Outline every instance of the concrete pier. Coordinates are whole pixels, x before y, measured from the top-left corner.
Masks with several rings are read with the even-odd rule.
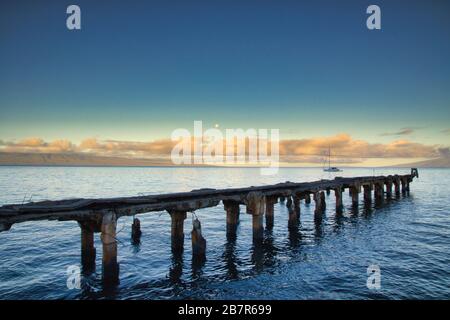
[[[305,199],[306,206],[310,203],[312,194],[315,202],[314,219],[320,219],[326,208],[326,194],[330,190],[334,190],[336,199],[336,212],[339,213],[343,208],[343,191],[349,189],[352,203],[357,206],[362,186],[364,190],[364,200],[367,206],[371,203],[373,190],[377,205],[383,204],[385,185],[388,198],[392,193],[392,184],[396,194],[408,194],[411,182],[420,175],[414,167],[408,175],[371,176],[348,178],[338,177],[332,180],[323,180],[301,183],[286,182],[277,184],[243,188],[221,189],[201,189],[185,192],[144,196],[101,199],[75,199],[52,201],[33,202],[22,204],[13,204],[0,207],[0,232],[8,232],[14,224],[29,221],[47,220],[76,221],[80,225],[81,263],[85,272],[95,270],[96,251],[94,243],[94,233],[101,232],[100,238],[102,243],[102,276],[105,286],[114,285],[119,282],[118,248],[116,237],[117,219],[124,216],[134,216],[142,213],[167,211],[171,218],[171,246],[177,266],[181,265],[184,242],[184,222],[188,212],[215,207],[222,201],[226,214],[226,228],[227,238],[235,241],[239,219],[240,205],[246,205],[246,210],[252,217],[252,230],[254,244],[261,244],[264,234],[264,215],[268,231],[272,228],[274,219],[274,206],[278,199],[282,201],[287,198],[286,204],[289,214],[289,232],[293,235],[297,234],[300,215],[300,200]],[[200,220],[194,219],[191,233],[192,239],[193,258],[205,256],[207,240],[203,237]],[[134,217],[131,231],[132,239],[139,239],[142,233],[139,219]],[[179,275],[179,268],[173,268],[172,275]],[[358,208],[353,207],[354,212],[358,212]],[[320,228],[319,223],[315,226]]]

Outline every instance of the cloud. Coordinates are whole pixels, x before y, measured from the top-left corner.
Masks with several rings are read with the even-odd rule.
[[[413,133],[418,129],[421,129],[418,127],[405,127],[396,132],[384,133],[381,134],[381,136],[394,136],[409,135]]]
[[[76,150],[76,146],[68,140],[55,140],[51,142],[46,142],[40,138],[33,137],[21,140],[17,142],[13,142],[11,141],[7,142],[3,141],[2,150],[6,152],[37,152],[41,153],[46,152],[50,153],[65,152],[71,152]]]
[[[295,140],[284,140],[280,142],[280,154],[285,155],[322,155],[327,154],[329,146],[332,150],[332,155],[339,157],[368,158],[400,158],[423,157],[435,157],[439,155],[435,146],[431,146],[412,142],[405,140],[397,140],[386,144],[376,143],[372,143],[362,140],[356,140],[347,134],[341,134],[334,136]]]
[[[450,151],[449,147],[422,144],[403,139],[396,140],[389,143],[371,143],[367,141],[355,139],[347,134],[343,133],[334,136],[284,140],[280,141],[280,160],[287,162],[322,163],[328,154],[328,148],[330,147],[334,163],[360,163],[369,158],[387,159],[392,158],[434,158],[450,156]],[[85,139],[80,144],[75,144],[68,140],[63,139],[47,142],[40,138],[30,138],[18,141],[0,141],[0,151],[7,152],[58,153],[81,153],[105,156],[113,156],[135,158],[168,158],[176,142],[169,139],[164,139],[147,142],[110,140],[101,140],[94,138]]]
[[[169,155],[175,143],[168,139],[163,139],[150,142],[119,141],[115,140],[100,141],[94,138],[86,139],[81,142],[78,149],[81,151],[99,153],[110,155],[126,155],[131,156],[160,155]]]
[[[449,128],[442,130],[441,133],[448,134],[450,134],[450,128]]]

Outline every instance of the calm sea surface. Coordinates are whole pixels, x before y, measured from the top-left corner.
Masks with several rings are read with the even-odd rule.
[[[301,222],[298,228],[288,230],[288,212],[283,204],[275,204],[275,223],[272,231],[265,230],[263,246],[257,248],[252,245],[251,217],[241,207],[241,219],[236,240],[227,240],[225,229],[225,213],[222,205],[197,211],[207,243],[207,260],[203,266],[193,266],[190,245],[191,213],[185,223],[185,249],[182,258],[173,258],[170,248],[170,216],[164,212],[139,215],[143,233],[139,247],[130,242],[131,217],[120,218],[117,225],[119,246],[120,283],[115,290],[103,290],[101,278],[101,241],[96,233],[97,263],[95,273],[83,279],[81,290],[67,288],[67,268],[72,265],[80,266],[80,230],[76,222],[39,221],[13,225],[10,231],[0,233],[0,299],[205,299],[450,299],[450,169],[422,169],[420,179],[411,184],[411,194],[387,202],[380,208],[352,210],[348,195],[344,195],[345,213],[339,217],[335,216],[333,192],[327,199],[327,210],[321,223],[315,223],[313,217],[314,205],[301,204]],[[261,176],[259,169],[197,168],[114,168],[80,167],[0,167],[0,205],[49,199],[129,196],[180,191],[209,187],[220,188],[269,184],[287,181],[300,182],[335,177],[318,169],[282,168],[276,176]],[[409,173],[404,169],[347,169],[339,176],[353,176]],[[381,270],[381,290],[367,289],[367,266],[377,264]]]

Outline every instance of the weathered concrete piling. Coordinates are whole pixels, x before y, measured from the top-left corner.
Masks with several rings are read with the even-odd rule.
[[[335,195],[336,207],[336,211],[337,213],[341,213],[343,209],[342,189],[341,187],[337,187],[334,189]]]
[[[311,202],[311,197],[310,193],[308,193],[304,195],[305,200],[305,204],[310,204]]]
[[[103,278],[103,282],[110,284],[116,284],[119,280],[119,265],[117,261],[117,251],[116,230],[116,226],[117,222],[115,212],[109,211],[103,215],[101,230],[101,237],[103,248],[102,270]]]
[[[132,240],[134,244],[139,244],[140,242],[141,234],[142,236],[140,221],[138,218],[134,218],[133,220],[131,236]]]
[[[266,226],[269,230],[270,229],[273,227],[274,219],[274,206],[277,202],[278,201],[278,197],[276,196],[267,196],[266,199],[265,215],[266,219]]]
[[[386,194],[389,199],[392,195],[392,187],[393,183],[392,180],[387,180],[386,182],[385,180],[385,184]]]
[[[357,207],[359,203],[359,194],[361,191],[361,185],[357,183],[354,184],[354,185],[350,187],[351,194],[352,198],[352,205],[355,207]]]
[[[192,252],[194,257],[197,258],[203,258],[205,257],[206,249],[206,241],[202,235],[201,227],[201,223],[198,219],[194,219],[196,220],[193,220],[193,229],[191,233],[192,245]]]
[[[409,191],[409,182],[407,178],[402,177],[401,180],[401,189],[402,193],[405,193]]]
[[[394,190],[397,197],[398,196],[400,195],[400,179],[398,178],[394,178],[393,182],[394,186]]]
[[[263,237],[263,220],[265,209],[265,205],[266,199],[261,192],[250,192],[247,196],[245,200],[247,207],[247,213],[252,214],[253,241],[257,242],[261,241]]]
[[[299,195],[295,195],[291,198],[293,199],[294,211],[295,215],[299,217],[300,217],[301,210],[300,207],[300,200],[301,200]]]
[[[378,181],[374,183],[375,193],[374,191],[375,197],[375,199],[378,203],[383,202],[384,192],[383,186],[384,186],[383,182]]]
[[[294,225],[299,221],[300,215],[300,198],[296,195],[288,197],[287,205],[288,213],[288,221],[289,225]]]
[[[233,235],[236,233],[238,224],[239,222],[239,217],[240,211],[239,202],[238,202],[231,200],[224,200],[223,202],[224,208],[226,212],[226,229],[227,235]]]
[[[294,209],[293,208],[293,203],[292,198],[290,195],[287,199],[286,206],[288,209],[289,214],[291,214],[291,211],[292,213]]]
[[[184,245],[184,219],[185,221],[187,215],[185,211],[169,211],[169,213],[171,217],[171,243],[172,251],[177,252],[183,251]]]
[[[171,245],[174,257],[179,261],[182,256],[184,245],[184,222],[189,212],[216,206],[222,201],[226,214],[226,233],[228,239],[235,239],[239,219],[240,205],[246,205],[246,212],[252,216],[252,233],[254,243],[261,243],[264,236],[264,215],[266,219],[266,228],[272,228],[274,221],[274,206],[278,199],[282,202],[287,199],[286,204],[289,214],[289,231],[294,233],[300,217],[300,203],[303,198],[306,205],[311,204],[311,193],[315,203],[314,216],[318,225],[326,208],[326,198],[325,193],[329,194],[330,190],[334,190],[336,201],[336,213],[343,212],[343,193],[348,189],[352,205],[358,205],[361,186],[364,190],[364,201],[366,205],[371,205],[373,189],[377,205],[382,204],[385,197],[390,198],[393,186],[396,195],[408,194],[412,180],[418,177],[418,170],[413,168],[409,175],[374,176],[347,178],[338,177],[333,180],[325,180],[303,183],[294,183],[290,182],[256,187],[228,189],[202,189],[189,192],[135,197],[104,199],[77,199],[54,201],[46,201],[23,204],[0,206],[0,231],[8,231],[13,224],[26,221],[45,220],[77,221],[81,231],[81,261],[84,271],[93,270],[95,266],[96,250],[94,244],[94,234],[100,232],[103,249],[102,266],[103,279],[106,285],[116,284],[119,280],[118,248],[116,237],[117,219],[123,216],[132,216],[143,213],[167,211],[171,218]],[[204,257],[206,250],[206,240],[203,236],[200,221],[195,218],[191,234],[193,257]],[[139,219],[134,218],[131,230],[132,238],[140,238],[141,232]]]
[[[94,244],[94,232],[93,228],[90,224],[84,223],[79,223],[81,230],[81,262],[84,272],[89,273],[95,271],[96,250]]]
[[[315,218],[321,218],[322,215],[326,208],[325,195],[326,194],[322,191],[314,193],[315,208],[314,215],[315,213]]]
[[[365,204],[371,205],[370,204],[372,200],[372,191],[373,187],[372,183],[368,183],[363,185],[364,195],[364,200]]]

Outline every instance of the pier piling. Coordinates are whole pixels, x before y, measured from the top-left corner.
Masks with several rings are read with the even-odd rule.
[[[406,179],[406,191],[409,192],[410,190],[410,181],[407,177]]]
[[[287,199],[286,203],[286,207],[287,207],[289,212],[293,211],[293,203],[292,198],[290,195]]]
[[[364,195],[364,201],[366,205],[370,205],[372,201],[372,190],[373,188],[371,183],[363,185]]]
[[[400,183],[401,185],[400,179],[399,177],[395,177],[393,181],[394,187],[394,191],[396,196],[399,196],[400,194]]]
[[[314,193],[315,208],[314,215],[315,213],[315,218],[320,218],[325,210],[326,206],[325,199],[325,195],[323,191],[318,192]]]
[[[235,235],[237,230],[237,228],[239,221],[239,216],[240,212],[239,203],[235,201],[228,200],[224,200],[226,201],[223,201],[224,208],[226,212],[226,229],[227,235]]]
[[[140,239],[142,234],[141,230],[140,221],[138,218],[133,218],[132,228],[131,237],[134,244],[136,244],[140,243]]]
[[[300,198],[294,195],[291,197],[289,197],[290,203],[288,207],[288,225],[290,226],[294,226],[299,223],[298,222],[300,217]]]
[[[274,220],[274,204],[277,203],[278,197],[274,196],[267,196],[266,199],[265,215],[266,221],[266,227],[269,229],[273,228]]]
[[[171,218],[171,248],[174,253],[182,252],[184,248],[184,221],[187,215],[185,211],[169,211]]]
[[[379,203],[383,202],[384,196],[384,183],[378,181],[374,183],[374,187],[375,189],[374,193],[376,202]]]
[[[264,215],[266,198],[262,193],[258,192],[251,192],[246,196],[247,213],[252,214],[252,220],[253,238],[254,242],[260,242],[263,238],[263,219]]]
[[[410,190],[410,189],[409,185],[410,181],[408,177],[402,177],[402,187],[404,184],[404,188],[405,192],[409,192]]]
[[[105,285],[113,285],[119,283],[119,265],[117,261],[117,252],[116,229],[117,222],[116,219],[116,214],[111,211],[104,213],[101,228],[101,239],[103,247],[102,267],[102,271],[103,279]]]
[[[387,198],[391,198],[392,194],[392,188],[393,182],[392,180],[388,180],[385,182],[386,194]]]
[[[81,261],[82,267],[84,272],[89,273],[95,270],[96,250],[94,244],[94,232],[93,227],[86,223],[78,222],[81,230]]]
[[[311,197],[309,193],[307,193],[307,195],[306,193],[304,197],[305,201],[305,204],[310,204],[311,202]]]
[[[198,219],[194,219],[193,222],[193,228],[191,233],[192,245],[192,251],[193,257],[197,259],[201,259],[205,258],[206,248],[206,241],[202,235],[201,227],[201,223]]]
[[[299,218],[300,216],[301,211],[300,206],[300,197],[296,195],[295,195],[291,198],[293,198],[294,212]]]
[[[361,186],[358,184],[356,184],[350,187],[350,188],[352,199],[352,204],[355,208],[356,207],[359,205],[359,194],[361,190]]]
[[[338,187],[334,189],[336,202],[336,211],[337,213],[341,213],[343,209],[342,189],[341,187],[340,187]]]
[[[321,206],[323,210],[323,212],[326,208],[326,199],[324,191],[321,191],[320,194]]]

